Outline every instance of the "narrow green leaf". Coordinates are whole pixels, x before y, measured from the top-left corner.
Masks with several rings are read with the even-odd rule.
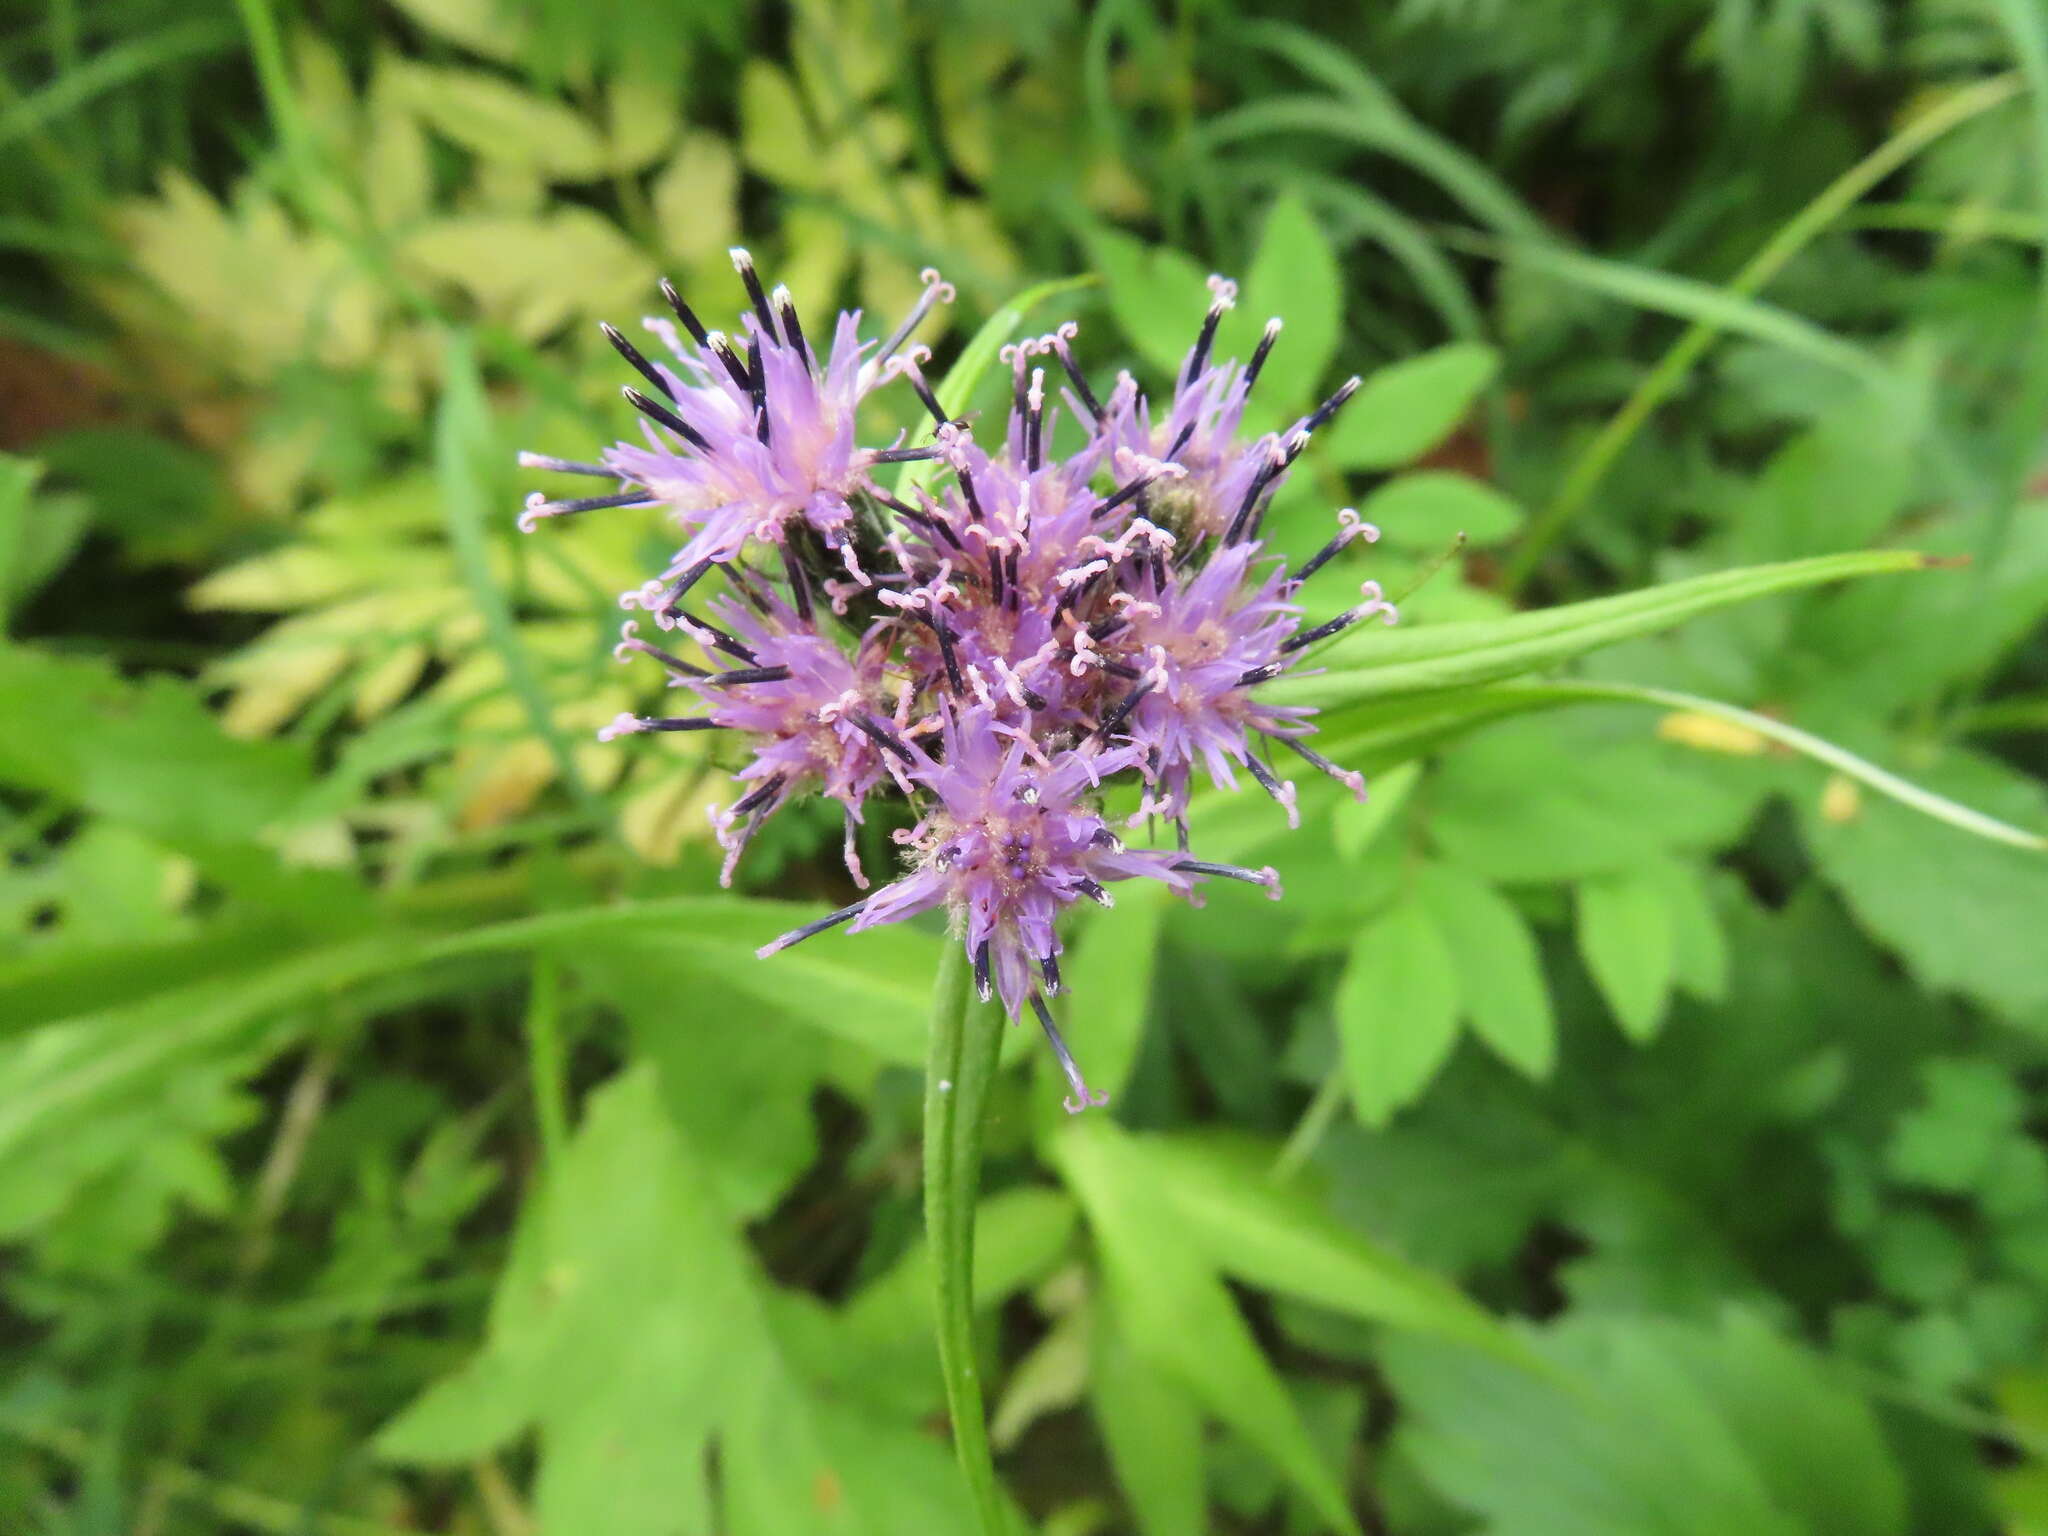
[[[1862,576],[1928,568],[1929,558],[1911,551],[1866,551],[1728,571],[1640,591],[1491,620],[1462,622],[1390,631],[1372,622],[1354,627],[1317,658],[1328,670],[1324,675],[1280,679],[1267,686],[1264,696],[1278,702],[1312,704],[1324,708],[1347,702],[1494,682],[1553,666],[1601,647],[1665,629],[1701,614],[1773,593]]]
[[[1445,241],[1454,248],[1470,249],[1649,311],[1694,321],[1715,330],[1744,336],[1829,365],[1870,382],[1883,382],[1892,376],[1883,360],[1800,317],[1736,291],[1694,279],[1566,250],[1553,242],[1501,241],[1462,236]]]
[[[1384,1126],[1396,1110],[1418,1098],[1443,1065],[1455,1043],[1460,998],[1453,958],[1429,913],[1417,899],[1402,900],[1365,927],[1352,948],[1334,998],[1339,1031],[1357,1113],[1368,1126]]]
[[[1589,969],[1625,1033],[1640,1043],[1655,1035],[1664,1019],[1675,974],[1676,944],[1673,919],[1656,880],[1637,872],[1602,876],[1582,881],[1577,888],[1579,945]]]
[[[1322,436],[1322,446],[1338,465],[1354,469],[1386,469],[1411,462],[1441,442],[1468,414],[1480,394],[1498,372],[1501,357],[1494,347],[1461,341],[1383,367],[1367,377],[1357,397]]]
[[[1526,1075],[1539,1080],[1548,1077],[1555,1059],[1556,1026],[1535,940],[1521,914],[1494,887],[1452,866],[1434,863],[1417,872],[1417,894],[1442,935],[1456,971],[1464,1015],[1475,1033],[1502,1059]]]

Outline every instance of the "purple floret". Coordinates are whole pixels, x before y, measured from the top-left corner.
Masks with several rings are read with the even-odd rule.
[[[1296,790],[1267,761],[1281,747],[1363,796],[1363,780],[1312,749],[1313,710],[1262,702],[1258,687],[1293,670],[1317,643],[1368,617],[1395,618],[1375,583],[1336,617],[1304,629],[1303,583],[1372,531],[1347,509],[1331,542],[1292,576],[1265,554],[1258,533],[1271,499],[1317,429],[1351,396],[1356,379],[1283,433],[1243,438],[1245,404],[1280,327],[1274,321],[1246,365],[1209,355],[1235,289],[1212,279],[1215,300],[1161,413],[1127,375],[1098,395],[1073,357],[1074,326],[1008,348],[1011,403],[995,453],[948,411],[922,372],[929,353],[906,342],[947,288],[932,273],[915,311],[880,346],[860,340],[858,315],[840,315],[826,357],[814,355],[786,290],[765,293],[748,257],[734,253],[751,301],[735,342],[707,330],[665,284],[677,324],[650,322],[673,360],[654,363],[608,328],[610,341],[647,387],[627,392],[644,418],[645,446],[618,444],[598,464],[524,454],[531,467],[616,481],[617,491],[572,501],[530,500],[521,525],[609,506],[664,505],[686,539],[662,573],[621,600],[651,612],[679,650],[662,649],[627,623],[618,654],[656,659],[696,713],[621,716],[600,735],[696,731],[730,744],[738,795],[712,814],[729,884],[743,849],[770,814],[809,794],[839,801],[857,900],[762,947],[764,958],[838,924],[858,931],[940,910],[971,961],[981,996],[1036,1015],[1072,1088],[1070,1111],[1096,1103],[1055,1024],[1063,914],[1083,898],[1108,905],[1118,881],[1148,879],[1193,902],[1210,876],[1280,891],[1277,874],[1192,857],[1188,821],[1195,769],[1226,790],[1246,772],[1297,821]],[[922,439],[863,445],[854,415],[871,389],[900,377],[931,417]],[[855,832],[876,802],[906,807],[902,874],[871,892],[854,850]],[[1105,789],[1119,778],[1142,790],[1132,825],[1163,814],[1177,833],[1177,850],[1126,847],[1104,807]],[[901,493],[877,480],[878,468],[923,459],[938,472]],[[1060,414],[1048,397],[1049,360],[1081,443],[1055,453]]]

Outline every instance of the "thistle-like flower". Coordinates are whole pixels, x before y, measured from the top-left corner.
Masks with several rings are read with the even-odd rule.
[[[521,525],[601,507],[666,505],[686,536],[667,569],[620,600],[688,639],[702,661],[650,644],[629,621],[617,653],[655,659],[701,712],[620,717],[600,735],[703,730],[740,743],[739,796],[713,817],[728,880],[751,835],[779,806],[813,792],[840,802],[857,901],[762,946],[763,959],[839,924],[854,932],[942,908],[972,961],[980,995],[1037,1016],[1071,1085],[1070,1111],[1097,1104],[1055,1025],[1048,999],[1061,991],[1059,918],[1082,898],[1110,905],[1117,881],[1149,879],[1194,902],[1210,876],[1245,881],[1279,897],[1278,874],[1193,858],[1188,817],[1194,769],[1228,789],[1242,768],[1297,821],[1296,792],[1266,761],[1276,744],[1363,796],[1364,782],[1309,747],[1312,710],[1262,703],[1258,687],[1294,668],[1314,644],[1367,617],[1396,617],[1374,583],[1332,620],[1303,629],[1303,582],[1372,530],[1346,509],[1329,544],[1291,576],[1264,555],[1258,534],[1267,504],[1314,433],[1356,390],[1355,379],[1285,432],[1243,440],[1244,403],[1280,330],[1275,321],[1246,365],[1209,356],[1235,288],[1214,278],[1214,302],[1161,413],[1128,375],[1099,397],[1073,355],[1074,326],[1008,348],[1012,405],[994,453],[945,411],[921,371],[929,353],[906,342],[947,288],[933,273],[913,314],[879,347],[860,340],[857,314],[840,316],[827,359],[814,356],[786,290],[766,294],[745,252],[734,254],[752,306],[739,325],[743,346],[705,330],[668,284],[662,290],[692,346],[665,320],[648,322],[677,361],[657,366],[607,326],[610,341],[661,399],[631,388],[648,446],[618,445],[595,464],[522,454],[528,466],[615,479],[617,493],[571,501],[529,500]],[[933,418],[927,443],[862,446],[854,411],[871,388],[902,378]],[[913,823],[895,833],[905,872],[872,891],[855,853],[855,829],[877,797],[902,799]],[[1143,789],[1132,827],[1163,814],[1177,832],[1173,850],[1127,847],[1104,804],[1107,786],[1134,777]],[[1058,424],[1041,359],[1055,360],[1085,442],[1063,457],[1048,452]],[[879,465],[936,459],[933,478],[902,495],[876,480]],[[730,589],[690,608],[695,588],[714,570]]]

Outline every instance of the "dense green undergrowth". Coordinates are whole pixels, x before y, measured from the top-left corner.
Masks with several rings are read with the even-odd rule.
[[[1017,1039],[990,1091],[975,1335],[1000,1471],[1022,1518],[1044,1533],[1892,1533],[2048,1530],[2048,626],[2048,22],[2028,0],[1403,0],[1357,8],[806,1],[782,10],[439,0],[329,7],[53,0],[0,35],[0,1530],[55,1534],[964,1532],[972,1516],[946,1443],[919,1211],[919,1121],[935,929],[824,939],[762,964],[754,946],[845,894],[836,818],[778,817],[726,895],[705,814],[731,768],[693,736],[598,745],[593,729],[644,697],[610,658],[618,593],[669,552],[644,514],[594,514],[571,541],[516,540],[517,447],[578,456],[622,428],[616,362],[593,323],[648,313],[666,273],[712,315],[743,302],[724,251],[741,238],[808,305],[897,313],[933,264],[961,290],[939,358],[1078,313],[1090,367],[1170,376],[1219,270],[1242,281],[1223,352],[1284,315],[1257,426],[1288,420],[1353,371],[1365,388],[1291,479],[1268,529],[1296,557],[1350,504],[1386,531],[1355,567],[1403,600],[1404,625],[1342,641],[1295,701],[1325,704],[1329,751],[1373,774],[1369,804],[1305,785],[1299,833],[1262,797],[1201,803],[1204,853],[1281,868],[1289,898],[1188,912],[1134,896],[1076,926],[1070,1025],[1112,1110],[1069,1122],[1050,1066]]]

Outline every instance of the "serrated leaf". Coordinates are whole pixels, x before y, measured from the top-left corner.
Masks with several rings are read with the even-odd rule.
[[[972,1518],[940,1446],[907,1421],[888,1422],[819,1393],[808,1377],[805,1337],[833,1324],[768,1285],[710,1195],[703,1148],[666,1116],[652,1071],[633,1068],[592,1096],[589,1114],[545,1187],[527,1201],[481,1355],[384,1428],[375,1446],[386,1457],[444,1463],[478,1454],[532,1423],[540,1427],[541,1456],[533,1494],[537,1522],[545,1528],[663,1536],[679,1528],[728,1529],[741,1536],[966,1528]],[[716,1514],[705,1459],[715,1443],[721,1472]]]
[[[1674,978],[1678,987],[1703,1000],[1720,1001],[1728,991],[1730,954],[1720,917],[1706,891],[1701,867],[1669,858],[1650,866],[1647,873],[1657,882],[1672,923],[1674,944]]]
[[[1651,1038],[1663,1023],[1675,974],[1676,946],[1673,920],[1657,880],[1639,871],[1597,877],[1581,882],[1577,888],[1578,940],[1583,958],[1624,1032],[1638,1042]]]
[[[1501,357],[1493,347],[1460,341],[1381,368],[1367,377],[1357,397],[1318,439],[1336,463],[1348,469],[1387,469],[1410,463],[1440,443],[1464,419],[1481,393],[1498,372]]]
[[[1536,1080],[1548,1077],[1555,1060],[1556,1024],[1535,940],[1521,914],[1491,886],[1446,864],[1428,864],[1417,875],[1417,898],[1428,908],[1455,966],[1463,1015],[1475,1034],[1511,1066]]]
[[[685,135],[670,162],[654,180],[651,199],[665,254],[690,266],[710,263],[738,242],[737,205],[739,166],[729,141],[715,134],[694,131]],[[799,293],[799,301],[814,298],[809,293]]]
[[[1901,1536],[1907,1525],[1904,1484],[1870,1408],[1821,1363],[1744,1313],[1730,1311],[1712,1328],[1630,1315],[1576,1315],[1532,1337],[1558,1374],[1528,1376],[1420,1339],[1389,1339],[1385,1359],[1403,1415],[1397,1444],[1445,1498],[1485,1519],[1488,1529],[1526,1536],[1583,1536],[1590,1531],[1657,1532],[1664,1536]]]
[[[589,181],[604,174],[610,161],[607,146],[599,131],[567,105],[532,93],[499,76],[478,70],[402,62],[393,64],[394,83],[406,105],[444,137],[481,158],[559,181]]]
[[[1453,959],[1431,916],[1419,900],[1400,900],[1364,928],[1350,950],[1334,999],[1346,1073],[1358,1117],[1368,1125],[1383,1127],[1397,1110],[1419,1097],[1446,1061],[1456,1040],[1460,997]]]
[[[1802,833],[1824,879],[1842,894],[1860,924],[1898,954],[1923,988],[1964,992],[2020,1022],[2040,1018],[2048,1007],[2048,972],[2037,936],[2048,901],[2048,857],[2037,849],[1957,835],[1953,830],[1887,801],[1865,796],[1850,818],[1834,821],[1821,813],[1817,792],[1798,801]],[[1916,775],[1936,790],[2030,828],[2048,825],[2048,801],[2037,785],[1991,759],[1953,749]]]
[[[147,833],[196,857],[253,842],[258,831],[284,817],[311,787],[310,762],[305,749],[281,744],[237,742],[224,735],[188,683],[160,673],[144,683],[131,683],[101,662],[50,657],[26,648],[0,645],[0,719],[36,722],[36,729],[0,732],[0,781],[35,789]]]

